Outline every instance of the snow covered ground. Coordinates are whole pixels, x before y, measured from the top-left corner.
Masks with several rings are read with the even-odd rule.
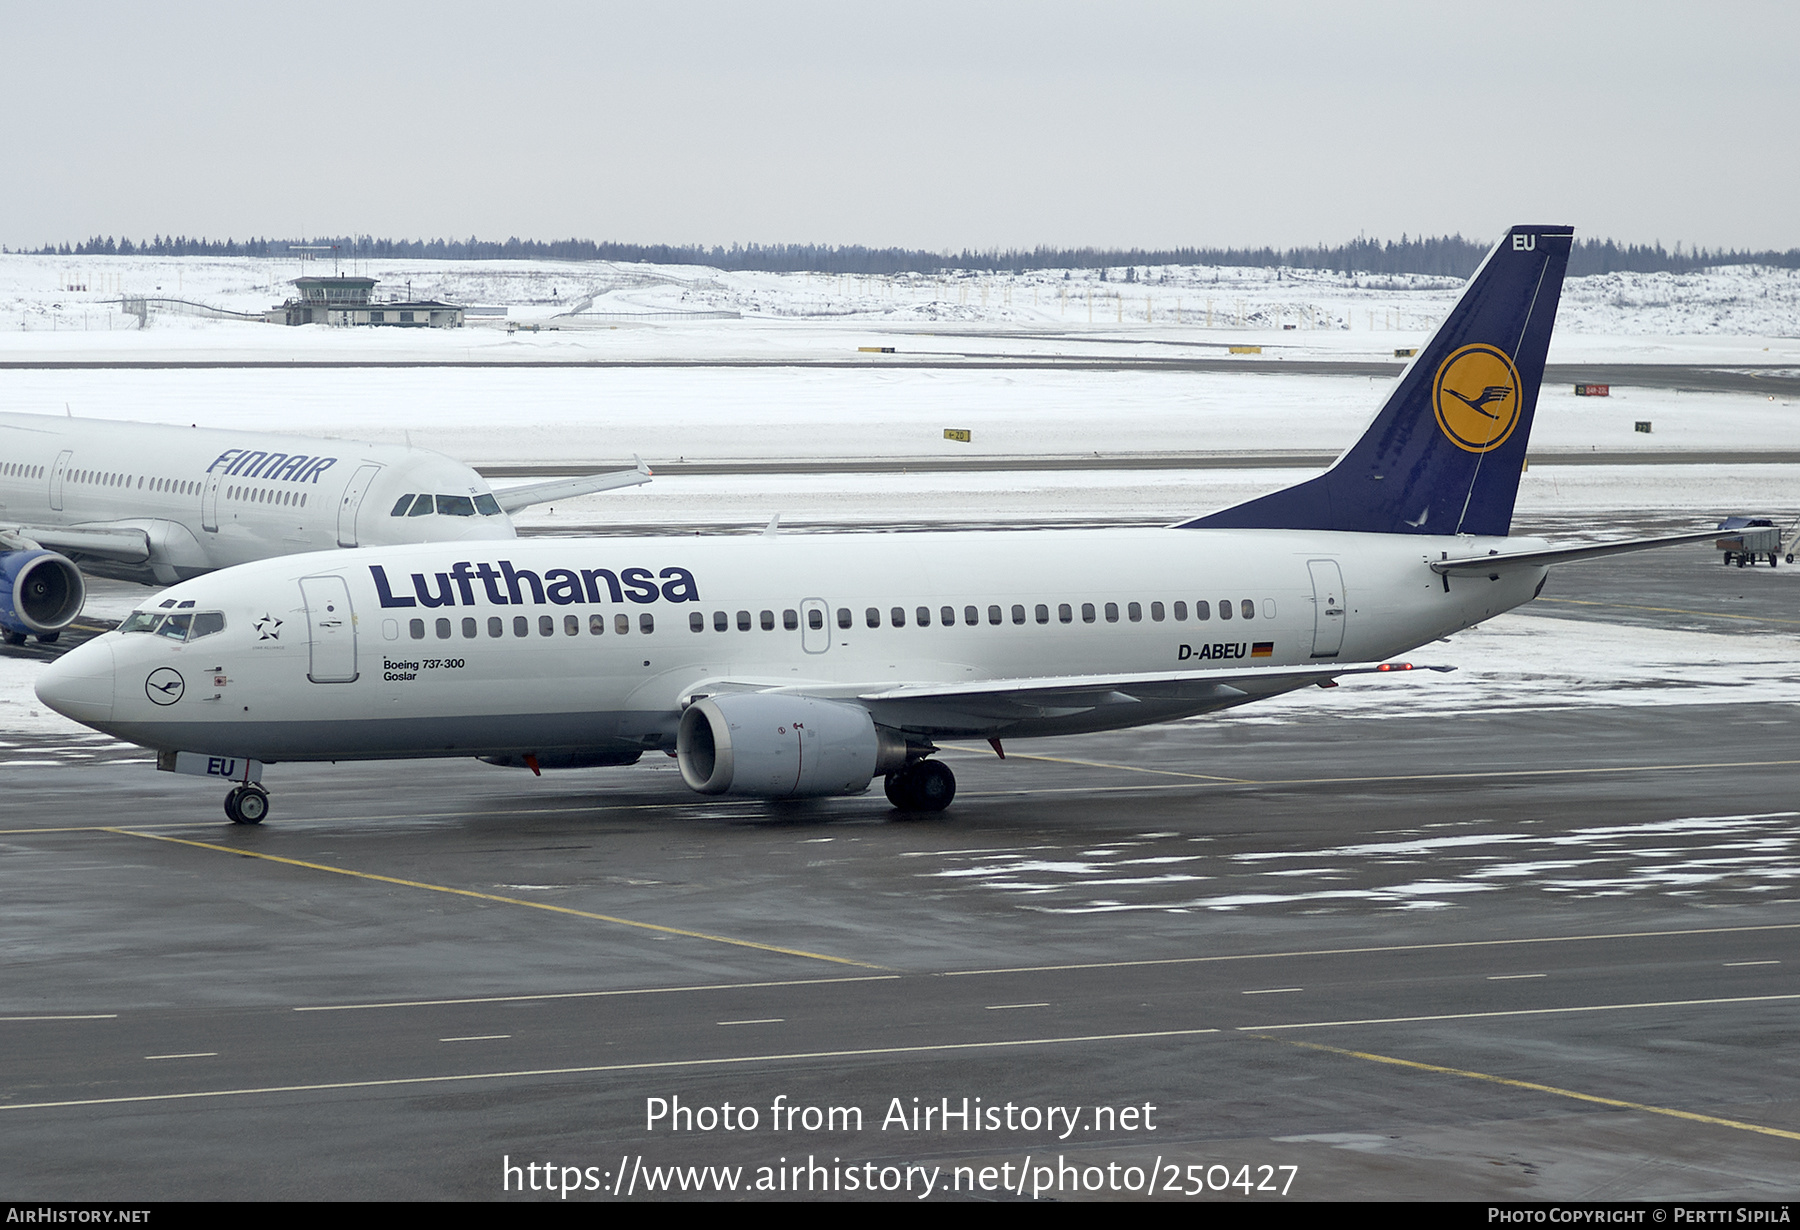
[[[145,339],[115,303],[122,296],[168,297],[236,311],[260,312],[288,297],[293,276],[330,271],[329,263],[260,258],[62,257],[0,254],[0,356],[93,350],[131,355],[146,347],[196,353],[223,348],[293,356],[337,349],[362,354],[506,356],[571,351],[623,357],[701,352],[762,355],[842,349],[885,334],[951,336],[998,328],[1025,335],[1066,334],[1056,344],[1097,336],[1155,344],[1280,346],[1281,353],[1386,356],[1423,338],[1461,291],[1457,279],[1218,267],[1144,267],[1127,283],[1124,270],[1057,270],[1010,274],[864,276],[725,272],[703,267],[611,263],[374,261],[346,264],[343,270],[378,278],[378,291],[508,309],[489,323],[558,323],[555,339],[508,337],[502,328],[431,331],[295,329],[154,313]],[[1613,274],[1568,280],[1563,293],[1552,360],[1591,359],[1595,341],[1612,354],[1670,361],[1754,361],[1760,355],[1800,359],[1800,271],[1726,265],[1689,274]],[[637,315],[680,312],[737,312],[735,328],[694,330],[667,317],[648,338]]]
[[[1418,674],[1397,678],[1347,677],[1321,702],[1310,688],[1236,711],[1231,720],[1283,724],[1327,709],[1337,716],[1367,718],[1468,715],[1503,711],[1800,701],[1800,636],[1762,631],[1753,637],[1636,627],[1626,636],[1608,636],[1600,625],[1531,615],[1525,607],[1411,653],[1415,662],[1457,666],[1455,672]]]
[[[1333,453],[1355,438],[1387,391],[1389,381],[1362,377],[1199,372],[836,368],[560,367],[552,368],[47,369],[0,372],[0,407],[13,411],[316,434],[427,446],[475,464],[549,462],[610,464],[637,454],[652,462],[774,458],[951,458],[1062,454],[1301,450]],[[1754,395],[1618,388],[1610,398],[1579,398],[1566,386],[1545,389],[1533,433],[1534,456],[1586,450],[1800,449],[1800,407]],[[971,443],[947,441],[944,428],[972,430]],[[1650,435],[1633,429],[1638,420],[1654,424]]]
[[[523,529],[550,532],[604,531],[608,526],[762,526],[777,512],[785,527],[897,526],[940,521],[963,526],[1120,522],[1163,523],[1230,505],[1302,480],[1315,471],[1294,469],[1186,471],[1004,472],[989,474],[683,476],[666,472],[649,485],[527,510],[514,518]],[[1800,509],[1800,496],[1792,466],[1534,466],[1522,483],[1517,509],[1520,519],[1585,517],[1602,537],[1610,524],[1670,516],[1685,526],[1704,529],[1734,511],[1751,510],[1780,516],[1785,526]]]

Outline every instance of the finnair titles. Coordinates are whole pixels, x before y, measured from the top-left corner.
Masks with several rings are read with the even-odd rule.
[[[774,799],[860,794],[879,775],[889,800],[904,811],[942,810],[955,795],[954,775],[936,755],[939,739],[1039,737],[1132,727],[1220,710],[1354,674],[1409,670],[1392,657],[1534,599],[1555,563],[1715,537],[1717,532],[1571,548],[1507,537],[1572,235],[1567,227],[1516,226],[1492,252],[1356,442],[1326,472],[1296,485],[1165,529],[520,541],[499,550],[430,542],[251,564],[173,586],[111,633],[65,654],[40,677],[39,698],[68,717],[157,751],[159,767],[232,780],[224,809],[234,822],[258,823],[268,811],[263,765],[287,761],[467,756],[533,769],[627,764],[655,750],[676,757],[685,784],[702,794]]]
[[[274,481],[317,484],[320,475],[338,462],[336,457],[311,457],[305,454],[290,455],[284,453],[231,447],[223,453],[207,468],[207,473],[221,472],[227,477],[261,478]]]

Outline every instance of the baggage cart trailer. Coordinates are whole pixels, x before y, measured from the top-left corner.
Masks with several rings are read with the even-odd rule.
[[[1772,519],[1735,516],[1727,518],[1716,527],[1721,531],[1739,531],[1731,537],[1717,539],[1714,546],[1723,553],[1723,562],[1728,566],[1735,563],[1738,567],[1753,566],[1762,558],[1766,558],[1772,568],[1777,566],[1781,553],[1781,532]]]

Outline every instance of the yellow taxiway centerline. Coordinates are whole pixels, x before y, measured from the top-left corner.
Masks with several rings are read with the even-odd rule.
[[[1711,1115],[1596,1095],[1535,1082],[1524,1081],[1485,1073],[1289,1039],[1266,1038],[1265,1040],[1387,1065],[1487,1082],[1503,1086],[1542,1093],[1622,1109],[1629,1109],[1798,1141],[1800,1133]]]
[[[886,968],[871,963],[803,950],[640,921],[567,907],[349,869],[210,843],[115,827],[101,830],[115,834],[182,845],[382,883],[437,892],[478,900],[506,904],[610,923],[616,925],[825,962],[875,969]]]

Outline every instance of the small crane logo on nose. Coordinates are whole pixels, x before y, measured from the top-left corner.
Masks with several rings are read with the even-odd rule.
[[[160,667],[151,673],[146,680],[145,688],[147,697],[155,704],[165,706],[175,704],[184,694],[185,686],[183,678],[175,669],[168,667]]]

